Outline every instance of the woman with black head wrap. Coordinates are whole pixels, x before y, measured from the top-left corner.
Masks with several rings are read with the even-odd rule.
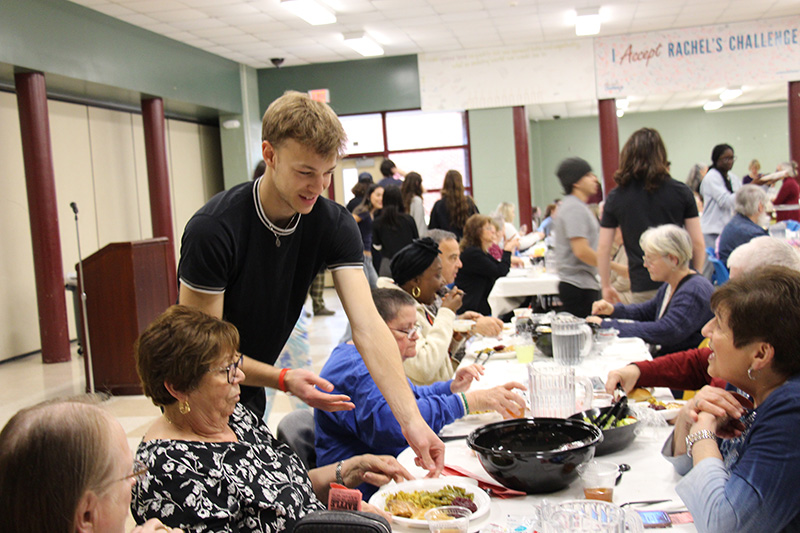
[[[712,163],[700,186],[700,193],[703,198],[704,206],[701,218],[701,225],[706,247],[715,247],[715,242],[725,225],[730,221],[734,214],[734,193],[741,185],[741,179],[731,172],[735,159],[733,148],[727,144],[718,144],[712,150]]]
[[[416,342],[416,357],[404,360],[404,371],[415,385],[425,385],[453,378],[456,365],[451,361],[450,354],[458,345],[453,339],[453,328],[456,312],[462,304],[463,292],[455,287],[442,297],[442,304],[434,316],[426,307],[434,302],[437,294],[445,284],[441,274],[442,270],[439,247],[432,239],[427,237],[415,240],[396,254],[390,264],[392,279],[382,277],[378,279],[378,288],[393,288],[403,290],[414,298],[417,313],[416,322],[420,334]]]

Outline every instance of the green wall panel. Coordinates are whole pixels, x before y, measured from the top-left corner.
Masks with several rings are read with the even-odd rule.
[[[242,113],[238,63],[211,54],[126,23],[79,5],[63,0],[1,0],[0,5],[0,62],[86,82],[107,86],[112,94],[122,89],[234,113]]]
[[[260,69],[257,74],[262,112],[274,100],[280,96],[287,90],[295,90],[303,92],[314,89],[330,89],[331,107],[339,114],[352,114],[420,108],[419,79],[416,56],[413,55],[320,64],[283,68]]]
[[[507,201],[518,205],[516,179],[516,167],[514,139],[513,116],[511,107],[469,111],[469,127],[474,198],[481,213],[490,214],[500,202]]]
[[[665,141],[673,178],[684,181],[694,163],[710,164],[710,155],[714,145],[724,143],[732,145],[738,158],[732,171],[741,177],[746,173],[751,158],[760,159],[763,171],[772,171],[778,163],[788,158],[788,113],[786,104],[774,107],[716,112],[705,112],[699,109],[627,114],[619,120],[620,149],[632,133],[643,126],[657,129]],[[533,160],[533,185],[534,203],[542,207],[563,194],[554,171],[560,161],[567,157],[578,156],[587,160],[599,176],[601,176],[599,127],[597,117],[580,118],[533,122],[531,126],[531,156]]]

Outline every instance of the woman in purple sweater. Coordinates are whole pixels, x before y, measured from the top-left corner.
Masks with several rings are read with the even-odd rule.
[[[592,305],[592,315],[607,315],[611,318],[589,317],[588,321],[617,329],[622,337],[639,337],[655,347],[653,351],[655,356],[697,347],[703,339],[701,329],[713,316],[709,303],[713,288],[709,281],[689,268],[689,262],[692,257],[692,241],[687,231],[675,225],[669,224],[649,229],[642,234],[640,244],[644,252],[644,263],[653,281],[664,282],[653,299],[640,304],[612,304],[602,299]]]

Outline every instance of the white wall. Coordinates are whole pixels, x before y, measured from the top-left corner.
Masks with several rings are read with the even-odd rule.
[[[72,273],[78,260],[75,222],[69,203],[75,201],[79,208],[80,238],[83,257],[87,257],[110,242],[144,239],[152,236],[143,129],[141,115],[60,102],[48,101],[64,274]],[[0,360],[40,349],[39,331],[28,206],[16,98],[15,94],[0,92],[0,172],[4,191],[0,198]],[[176,253],[183,228],[190,217],[205,201],[222,188],[222,170],[218,128],[168,119],[166,127]],[[71,294],[66,294],[71,339],[76,337]]]

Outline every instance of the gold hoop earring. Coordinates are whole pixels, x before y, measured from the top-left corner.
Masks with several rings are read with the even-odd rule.
[[[179,403],[179,412],[183,415],[185,415],[191,411],[191,409],[188,400],[185,400]]]
[[[419,286],[416,286],[412,289],[411,294],[414,298],[418,298],[419,297],[421,293],[421,288],[420,290]]]

